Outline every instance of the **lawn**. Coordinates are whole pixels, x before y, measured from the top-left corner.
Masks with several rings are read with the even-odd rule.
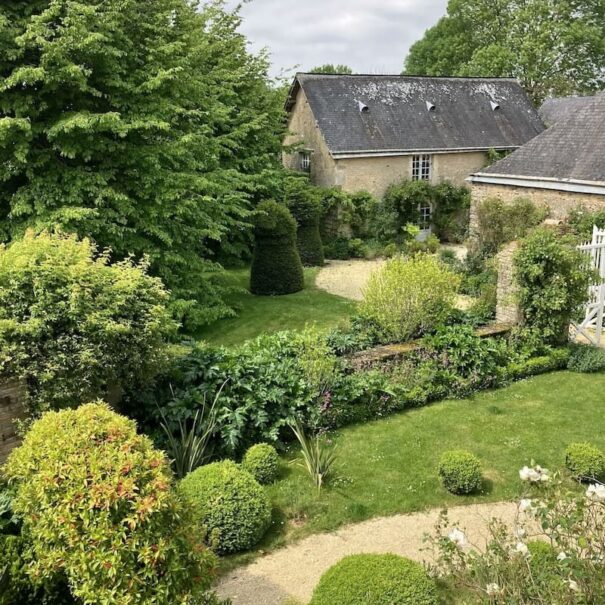
[[[333,437],[338,453],[338,470],[332,483],[317,497],[302,469],[291,462],[295,452],[284,457],[282,479],[268,489],[276,511],[274,527],[261,547],[266,548],[309,534],[334,529],[345,523],[361,521],[372,517],[404,513],[437,506],[510,499],[519,496],[522,488],[517,471],[532,460],[552,470],[563,468],[565,447],[569,442],[589,440],[605,450],[605,397],[605,374],[591,375],[560,372],[532,378],[497,391],[484,392],[465,400],[439,402],[431,406],[406,412],[381,420],[341,430]],[[451,496],[441,486],[435,469],[442,451],[457,448],[467,449],[477,454],[483,463],[485,482],[483,493],[467,497]]]
[[[249,269],[229,270],[227,278],[229,283],[241,289],[237,294],[232,295],[229,302],[237,308],[237,317],[218,321],[200,330],[195,337],[213,344],[233,345],[258,336],[263,333],[270,333],[285,330],[299,330],[309,325],[314,325],[320,329],[328,329],[337,325],[353,313],[356,306],[354,302],[325,292],[315,287],[315,279],[319,269],[305,269],[305,288],[301,292],[284,296],[266,297],[253,295],[248,291],[249,281]]]

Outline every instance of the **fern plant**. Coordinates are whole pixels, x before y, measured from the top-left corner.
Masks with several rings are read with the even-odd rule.
[[[336,452],[334,447],[330,447],[324,440],[317,436],[311,438],[307,436],[300,420],[298,420],[291,427],[295,435],[301,446],[302,460],[299,460],[299,465],[306,470],[316,488],[319,493],[332,472],[334,464],[337,458]]]

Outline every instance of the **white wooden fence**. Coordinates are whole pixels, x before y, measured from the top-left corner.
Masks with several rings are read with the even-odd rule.
[[[579,323],[572,322],[572,336],[577,340],[582,337],[595,345],[600,346],[603,332],[603,323],[605,299],[605,230],[600,230],[594,225],[593,230],[592,241],[578,246],[579,250],[590,256],[592,268],[598,273],[599,279],[590,288],[589,299],[586,306],[584,320]]]

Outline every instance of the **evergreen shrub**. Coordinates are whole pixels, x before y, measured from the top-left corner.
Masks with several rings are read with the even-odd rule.
[[[30,558],[26,573],[39,584],[46,584],[64,578],[77,602],[113,605],[167,605],[192,601],[209,587],[215,567],[215,557],[202,543],[204,528],[198,525],[190,509],[174,490],[169,464],[163,452],[154,448],[149,437],[137,435],[135,423],[111,411],[107,405],[95,403],[57,412],[48,412],[32,424],[21,446],[12,452],[4,468],[5,475],[15,488],[13,510],[23,523],[22,531]]]
[[[35,416],[49,408],[58,409],[104,397],[115,386],[134,391],[153,375],[165,357],[165,340],[174,333],[176,327],[166,309],[169,295],[159,279],[148,276],[146,264],[136,264],[130,260],[110,264],[108,253],[99,253],[91,241],[64,234],[44,232],[38,235],[28,231],[23,238],[0,250],[0,373],[18,377],[27,386],[29,414]]]
[[[269,200],[258,205],[255,221],[255,242],[251,268],[251,275],[250,288],[252,293],[258,295],[282,295],[294,293],[300,291],[304,288],[304,275],[300,257],[296,247],[296,222],[289,210],[284,206],[273,201]]]
[[[265,533],[271,523],[271,506],[265,491],[252,475],[230,460],[226,460],[200,467],[185,477],[179,484],[179,492],[187,498],[199,515],[201,521],[207,529],[208,533],[207,539],[212,548],[221,555],[248,550],[257,544]]]
[[[446,452],[441,456],[438,469],[439,475],[445,488],[451,493],[461,495],[472,493],[480,489],[482,482],[481,464],[477,457],[469,452],[456,450]]]
[[[601,450],[591,443],[583,442],[581,443],[572,443],[566,448],[565,455],[565,466],[571,472],[574,477],[580,481],[602,481],[605,477],[605,456]]]
[[[388,260],[385,265],[371,275],[364,291],[364,298],[360,306],[360,316],[377,326],[386,342],[404,342],[433,329],[446,321],[452,310],[460,280],[448,267],[432,256],[420,254],[408,259],[397,257]]]
[[[263,443],[254,445],[248,449],[242,461],[242,468],[249,473],[262,485],[271,483],[276,479],[279,468],[279,457],[275,448],[269,444]]]
[[[427,574],[421,565],[408,559],[392,554],[361,554],[346,557],[332,567],[322,576],[318,585],[314,591],[310,605],[438,605],[439,601],[435,583]]]
[[[588,373],[601,372],[605,370],[605,351],[595,346],[578,344],[571,347],[568,365],[568,369],[575,372],[584,373]]]
[[[306,181],[298,178],[292,178],[287,181],[285,189],[285,203],[295,219],[297,224],[297,247],[303,266],[322,266],[324,262],[323,246],[320,233],[320,226],[321,204],[317,196]]]

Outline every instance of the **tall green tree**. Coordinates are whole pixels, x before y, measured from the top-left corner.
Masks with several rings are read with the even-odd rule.
[[[277,166],[283,122],[280,106],[267,81],[268,58],[247,53],[245,38],[238,31],[240,16],[226,11],[222,1],[212,1],[198,12],[190,0],[36,0],[4,3],[0,9],[0,237],[6,242],[21,235],[29,226],[38,229],[60,225],[64,230],[90,236],[102,247],[111,247],[116,258],[148,256],[153,273],[161,277],[172,291],[174,311],[191,326],[230,314],[217,279],[221,269],[215,260],[217,250],[237,251],[232,234],[246,231],[250,202],[264,171]]]
[[[601,89],[605,84],[605,3],[601,0],[449,0],[447,15],[425,33],[424,37],[413,45],[405,62],[405,72],[430,75],[501,76],[518,78],[537,103],[541,102],[546,96],[590,92]]]

